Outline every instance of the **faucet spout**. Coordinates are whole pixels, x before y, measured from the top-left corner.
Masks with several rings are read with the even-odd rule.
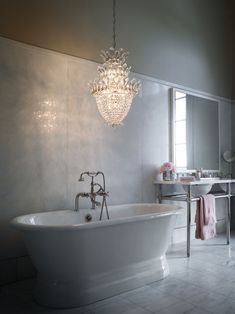
[[[75,211],[78,211],[79,209],[79,199],[80,197],[84,197],[88,198],[89,197],[89,193],[80,192],[82,193],[78,193],[75,198]]]

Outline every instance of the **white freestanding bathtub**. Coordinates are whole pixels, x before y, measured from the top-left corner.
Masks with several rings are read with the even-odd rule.
[[[46,306],[59,308],[74,307],[91,303],[163,278],[169,273],[165,256],[176,215],[181,212],[180,208],[174,205],[152,204],[130,204],[109,207],[110,220],[98,221],[99,209],[93,210],[85,210],[81,209],[77,212],[71,210],[55,211],[36,213],[18,217],[12,220],[13,225],[23,231],[27,248],[38,273],[34,295],[37,302]],[[92,215],[92,221],[87,223],[85,218],[88,213]]]

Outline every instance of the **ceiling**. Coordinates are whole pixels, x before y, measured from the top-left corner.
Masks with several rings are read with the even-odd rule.
[[[76,56],[86,57],[88,59],[94,59],[94,51],[99,47],[109,46],[111,42],[112,22],[112,1],[108,0],[98,1],[94,0],[5,0],[0,0],[0,35],[27,43]],[[107,42],[107,31],[110,36],[110,42]],[[102,2],[102,7],[98,4]]]

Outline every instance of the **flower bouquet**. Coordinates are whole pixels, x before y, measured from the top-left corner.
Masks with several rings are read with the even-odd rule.
[[[174,166],[172,162],[166,162],[162,164],[160,168],[160,173],[164,174],[163,175],[163,180],[165,181],[169,181],[174,180]]]

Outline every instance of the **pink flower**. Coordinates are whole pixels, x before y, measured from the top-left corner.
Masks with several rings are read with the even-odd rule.
[[[162,164],[160,168],[160,173],[167,171],[171,171],[170,170],[174,171],[174,166],[172,162],[166,162]]]

